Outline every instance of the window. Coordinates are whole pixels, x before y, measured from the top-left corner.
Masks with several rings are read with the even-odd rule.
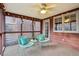
[[[79,18],[79,13],[78,15],[79,11],[75,11],[77,12],[66,13],[68,14],[63,14],[62,16],[58,16],[54,17],[54,25],[53,23],[54,27],[54,31],[56,32],[60,31],[58,32],[68,32],[66,33],[70,32],[74,33],[78,33],[79,29],[78,30],[79,26],[79,20],[78,22]]]
[[[40,31],[40,22],[34,21],[34,31]]]
[[[57,17],[59,18],[55,18],[55,30],[58,31],[62,31],[62,17]]]
[[[23,30],[21,31],[32,31],[32,20],[29,20],[23,19],[23,25],[22,23],[23,27],[22,25]]]
[[[32,33],[30,32],[28,33],[23,33],[23,36],[27,36],[28,38],[32,38]]]
[[[36,36],[40,34],[40,22],[38,21],[34,21],[33,25],[34,27],[34,33],[31,34],[35,37],[34,38],[36,38]]]
[[[21,19],[19,18],[12,17],[6,16],[5,19],[5,31],[8,32],[21,31],[21,26],[20,28],[21,24]]]
[[[49,26],[48,22],[45,22],[45,37],[48,38],[49,31],[48,28],[49,30],[48,26]]]
[[[21,19],[21,18],[17,18],[17,17],[5,16],[5,31],[6,33],[5,32],[6,46],[13,45],[17,43],[18,38],[21,34],[29,38],[29,39],[35,38],[36,36],[40,34],[40,22],[39,21],[32,21],[33,20]],[[34,28],[32,27],[33,24],[32,24],[34,22]],[[22,23],[22,20],[23,20],[23,23]],[[23,30],[21,31],[21,29]],[[22,28],[21,27],[22,26]],[[34,30],[33,30],[34,29]]]
[[[34,38],[37,38],[35,37],[41,33],[39,32],[34,32]]]
[[[18,44],[18,38],[20,35],[20,33],[7,33],[6,35],[5,33],[6,44],[4,45],[9,46],[13,45]]]
[[[64,30],[67,31],[76,31],[76,14],[70,14],[72,15],[68,15],[64,17]]]

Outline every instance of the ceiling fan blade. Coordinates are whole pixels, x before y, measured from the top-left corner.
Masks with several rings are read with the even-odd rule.
[[[50,5],[52,6],[47,6],[46,9],[52,9],[56,6],[54,5]]]
[[[45,7],[42,3],[41,5],[40,3],[39,8],[44,8]]]

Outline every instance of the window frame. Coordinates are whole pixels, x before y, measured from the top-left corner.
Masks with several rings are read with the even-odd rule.
[[[42,22],[34,21],[34,22],[33,26],[34,24],[34,31],[41,31],[41,28],[40,30],[41,26],[40,27],[41,23]],[[35,26],[38,24],[35,24],[36,22],[39,23],[39,30],[35,30],[36,27]]]
[[[62,14],[53,18],[53,30],[54,32],[58,32],[71,33],[79,33],[79,25],[78,27],[79,23],[79,10],[77,11],[76,11],[68,13]],[[74,14],[76,15],[76,31],[70,31],[72,30],[68,31],[64,30],[64,23],[65,25],[64,20],[65,18],[64,17],[68,15],[71,15]],[[55,19],[59,17],[62,17],[62,31],[59,31],[55,30]]]
[[[13,31],[14,26],[18,26],[17,22],[16,24],[17,20],[21,21],[21,18],[13,17],[9,16],[5,16],[5,32],[20,32],[21,30],[21,23],[19,23],[19,29],[16,29],[14,30]],[[9,17],[13,19],[11,19],[12,21],[15,20],[15,23],[6,23],[7,20],[6,19],[6,17],[10,18]],[[7,25],[12,29],[12,30],[8,31],[7,30],[6,24]],[[10,27],[11,26],[13,27]]]
[[[56,32],[63,32],[63,27],[62,30],[55,30],[55,20],[56,18],[60,18],[61,17],[62,18],[62,15],[60,15],[53,18],[53,31]],[[63,24],[63,20],[62,19],[62,24]]]

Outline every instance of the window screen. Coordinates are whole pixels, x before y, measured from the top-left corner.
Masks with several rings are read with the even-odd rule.
[[[40,22],[34,21],[34,31],[40,31]]]
[[[10,32],[14,31],[12,32],[17,31],[21,31],[21,26],[20,28],[21,24],[21,19],[19,18],[12,17],[6,16],[5,19],[5,30],[6,32]]]
[[[22,27],[23,31],[32,31],[32,20],[29,20],[23,19],[23,26]]]
[[[20,35],[20,33],[8,33],[6,34],[5,34],[6,46],[9,46],[14,45],[18,43],[18,38]]]

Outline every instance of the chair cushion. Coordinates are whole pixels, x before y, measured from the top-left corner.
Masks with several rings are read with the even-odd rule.
[[[29,43],[29,39],[28,38],[24,36],[20,36],[19,41],[20,46],[21,45],[25,45]]]
[[[45,36],[42,34],[41,34],[37,36],[37,40],[40,41],[44,41],[45,40]]]
[[[29,48],[33,46],[34,44],[35,43],[30,41],[27,45],[19,45],[20,47],[25,48]]]

